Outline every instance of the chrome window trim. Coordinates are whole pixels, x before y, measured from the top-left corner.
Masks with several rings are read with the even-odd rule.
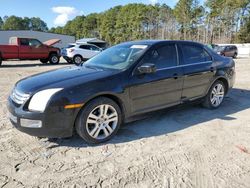
[[[157,71],[160,71],[174,68],[183,67],[195,65],[198,65],[211,63],[211,65],[213,61],[207,61],[203,62],[195,63],[190,64],[182,65],[173,66],[160,69],[157,69]]]

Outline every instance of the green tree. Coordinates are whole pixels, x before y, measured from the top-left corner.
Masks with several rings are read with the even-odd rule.
[[[47,25],[44,21],[37,17],[33,17],[31,18],[27,17],[21,18],[23,17],[11,16],[9,17],[5,17],[4,21],[3,26],[2,25],[3,30],[26,30],[43,31],[48,31],[48,29]]]
[[[83,29],[82,33],[84,37],[99,37],[98,26],[98,20],[99,18],[97,13],[92,13],[94,14],[89,14],[89,15],[85,17],[82,27]]]
[[[0,29],[1,31],[4,23],[2,18],[0,16]]]
[[[250,16],[247,20],[246,18],[246,22],[245,24],[241,29],[238,35],[238,41],[244,43],[250,43]]]
[[[59,34],[64,34],[63,31],[63,27],[57,26],[59,27],[54,28],[56,27],[52,27],[49,31],[49,32]]]
[[[188,39],[188,31],[191,27],[192,11],[192,6],[193,0],[179,0],[179,1],[176,5],[174,9],[174,13],[176,18],[180,25],[181,39],[185,39],[184,40]]]
[[[3,26],[3,30],[23,30],[27,29],[27,27],[23,21],[24,20],[20,17],[15,16],[12,16],[8,17],[5,21]]]
[[[29,19],[29,29],[36,31],[44,31],[44,32],[48,31],[48,28],[46,23],[38,17],[33,17]]]
[[[115,42],[116,35],[115,34],[116,30],[115,25],[116,27],[117,17],[118,13],[120,12],[121,6],[118,6],[114,7],[105,12],[100,15],[100,37],[106,41],[111,44],[114,44]]]

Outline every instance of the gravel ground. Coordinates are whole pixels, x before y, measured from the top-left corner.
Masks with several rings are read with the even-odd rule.
[[[237,77],[234,89],[230,92],[221,108],[212,111],[203,108],[198,105],[187,106],[172,110],[161,111],[146,119],[124,125],[116,137],[107,143],[95,146],[88,145],[76,135],[67,139],[39,139],[20,132],[13,128],[7,118],[6,99],[15,82],[22,78],[39,72],[67,66],[69,65],[65,63],[56,66],[42,65],[37,61],[14,61],[4,62],[0,70],[0,181],[0,187],[129,187],[133,188],[140,187],[167,187],[172,188],[176,187],[219,188],[223,187],[227,188],[231,187],[235,188],[250,187],[250,59],[242,58],[236,60]]]

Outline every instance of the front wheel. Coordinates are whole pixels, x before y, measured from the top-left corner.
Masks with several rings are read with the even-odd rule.
[[[225,85],[222,81],[218,80],[211,86],[211,87],[206,97],[205,96],[205,101],[203,102],[203,106],[207,108],[214,109],[220,107],[223,101],[225,96],[225,92],[226,90]]]
[[[54,65],[59,63],[59,58],[57,54],[53,53],[54,54],[51,54],[49,58],[50,64],[54,64]]]
[[[237,57],[237,53],[235,53],[233,57],[235,60]]]
[[[122,118],[121,111],[118,105],[112,100],[108,98],[104,97],[99,97],[101,98],[97,98],[86,104],[82,110],[79,114],[76,121],[76,130],[80,137],[81,137],[88,143],[92,144],[96,144],[104,142],[112,138],[117,132],[119,128],[122,121],[121,118]]]
[[[2,58],[0,56],[0,67],[2,64]]]

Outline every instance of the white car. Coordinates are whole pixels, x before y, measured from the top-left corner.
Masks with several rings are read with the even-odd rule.
[[[72,63],[79,64],[86,60],[87,60],[98,54],[103,50],[95,45],[86,43],[87,44],[79,44],[75,43],[77,44],[69,44],[69,46],[63,49],[62,50],[61,54],[65,60],[69,63]]]

